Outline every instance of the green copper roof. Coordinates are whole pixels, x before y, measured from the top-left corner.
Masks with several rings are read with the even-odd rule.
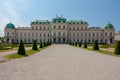
[[[71,20],[67,23],[74,24],[88,24],[88,23],[82,20]]]
[[[63,23],[67,21],[65,18],[61,17],[55,17],[57,18],[53,18],[52,21],[55,22],[62,23],[63,21]]]
[[[107,23],[105,26],[106,30],[108,28],[114,28],[114,27],[111,23]]]
[[[15,25],[14,24],[10,22],[10,24],[9,22],[6,26],[6,28],[10,28],[15,29]]]
[[[47,24],[51,23],[47,20],[38,20],[31,22],[31,24]]]

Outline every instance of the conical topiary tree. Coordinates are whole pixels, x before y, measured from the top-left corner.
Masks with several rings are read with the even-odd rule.
[[[120,55],[120,41],[117,41],[117,42],[114,53]]]
[[[40,42],[40,48],[43,48],[42,42]]]
[[[98,40],[95,40],[93,46],[93,50],[99,50]]]
[[[79,47],[81,47],[81,42],[79,42]]]
[[[87,48],[87,44],[85,39],[84,48]]]
[[[32,50],[38,50],[36,40],[34,40]]]
[[[21,39],[19,46],[18,51],[19,56],[20,55],[26,55],[26,53],[23,42]]]

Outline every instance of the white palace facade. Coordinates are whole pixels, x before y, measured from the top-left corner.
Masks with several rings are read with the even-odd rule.
[[[84,43],[86,39],[87,43],[92,43],[97,39],[99,43],[114,43],[115,30],[113,25],[111,23],[107,23],[104,27],[105,28],[97,27],[89,27],[88,22],[86,22],[82,20],[68,20],[62,17],[55,17],[57,18],[53,18],[51,21],[47,20],[39,20],[33,21],[30,23],[30,27],[17,27],[17,29],[13,23],[11,23],[11,22],[6,25],[4,30],[5,34],[5,42],[8,43],[19,43],[20,40],[23,40],[24,43],[31,43],[34,41],[32,40],[37,40],[38,44],[40,42],[49,42],[51,41],[53,43],[64,43],[75,42],[79,42]]]

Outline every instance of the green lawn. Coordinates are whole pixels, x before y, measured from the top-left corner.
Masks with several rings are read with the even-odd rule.
[[[22,56],[24,55],[19,55],[16,53],[5,56],[7,59],[13,59],[26,57],[36,53],[48,47],[43,47],[45,48],[40,48],[37,50],[27,50],[26,53],[28,55]]]
[[[95,52],[98,52],[103,54],[107,54],[107,55],[116,56],[120,57],[120,55],[114,54],[114,52],[111,52],[111,51],[105,51],[105,50],[94,50],[92,49],[92,45],[91,44],[90,45],[88,45],[88,48],[83,48],[83,44],[82,47],[74,46],[74,47],[83,48],[83,49],[90,50],[90,51],[95,51]],[[108,48],[108,45],[102,45],[102,47],[99,48]],[[111,45],[111,46],[109,45],[111,47],[113,48],[115,47],[115,45]],[[101,46],[101,45],[100,46]],[[104,46],[104,47],[103,47]],[[113,47],[114,46],[114,47]]]
[[[0,44],[0,52],[4,52],[10,50],[17,50],[19,45],[20,44]],[[32,47],[33,44],[24,44],[25,47]],[[38,45],[39,45],[39,44],[38,43]]]

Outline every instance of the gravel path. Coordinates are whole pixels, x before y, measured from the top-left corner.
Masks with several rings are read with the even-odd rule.
[[[41,51],[36,54],[33,55],[25,58],[19,59],[14,60],[3,63],[0,64],[0,80],[120,80],[120,58],[106,55],[91,51],[89,51],[82,49],[74,47],[67,45],[53,45]]]

